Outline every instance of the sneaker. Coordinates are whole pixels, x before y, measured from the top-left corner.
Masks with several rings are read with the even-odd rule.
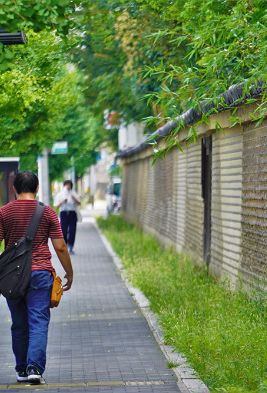
[[[36,367],[30,366],[29,368],[28,366],[27,372],[28,378],[28,382],[32,383],[33,384],[41,384],[43,379],[42,376]]]
[[[28,380],[28,375],[26,371],[24,370],[22,371],[16,372],[16,376],[17,382],[27,382]]]

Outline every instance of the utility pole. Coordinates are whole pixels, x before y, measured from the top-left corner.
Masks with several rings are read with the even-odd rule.
[[[38,157],[38,168],[39,188],[39,193],[38,191],[39,199],[40,201],[48,205],[50,204],[50,193],[49,176],[48,155],[48,150],[49,149],[45,148],[42,153],[43,154]]]
[[[75,165],[74,158],[72,155],[71,160],[71,165],[72,163],[71,172],[71,178],[73,185],[73,190],[76,191],[76,180]]]

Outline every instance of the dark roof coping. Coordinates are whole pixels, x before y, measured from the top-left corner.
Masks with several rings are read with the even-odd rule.
[[[159,140],[165,137],[181,123],[184,127],[191,125],[200,120],[204,114],[208,114],[213,110],[221,112],[230,108],[239,106],[248,99],[257,98],[262,94],[265,89],[266,92],[266,84],[259,80],[253,87],[249,88],[247,93],[244,92],[244,84],[242,83],[231,86],[227,91],[220,95],[212,102],[205,101],[199,104],[199,111],[193,108],[188,110],[182,114],[178,116],[175,120],[167,122],[167,123],[148,136],[143,142],[135,146],[118,152],[117,158],[127,158],[144,150],[150,146],[155,140]]]

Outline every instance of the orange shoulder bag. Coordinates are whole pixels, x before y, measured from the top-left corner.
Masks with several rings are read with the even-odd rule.
[[[58,306],[60,302],[63,292],[62,281],[60,277],[56,275],[56,272],[53,272],[53,277],[54,279],[51,294],[51,300],[50,307],[53,308]]]

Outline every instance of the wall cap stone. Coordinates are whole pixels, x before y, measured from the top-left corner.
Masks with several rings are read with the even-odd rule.
[[[125,159],[148,149],[153,153],[152,144],[153,140],[159,141],[159,140],[163,139],[181,123],[185,129],[177,139],[181,140],[185,139],[186,131],[191,126],[198,121],[200,121],[204,114],[208,114],[215,110],[218,113],[210,115],[207,124],[203,124],[197,127],[198,134],[204,134],[210,131],[217,129],[219,123],[221,128],[227,128],[231,127],[230,116],[230,109],[234,108],[238,108],[237,112],[235,116],[239,117],[243,123],[250,121],[252,121],[249,114],[258,107],[254,104],[244,105],[248,99],[257,99],[266,91],[266,87],[262,81],[258,81],[255,85],[249,88],[247,92],[244,91],[244,84],[237,84],[232,86],[224,93],[218,96],[216,100],[212,102],[207,101],[200,103],[199,110],[192,108],[180,115],[174,120],[170,121],[150,135],[140,144],[122,151],[117,154],[117,158]]]

